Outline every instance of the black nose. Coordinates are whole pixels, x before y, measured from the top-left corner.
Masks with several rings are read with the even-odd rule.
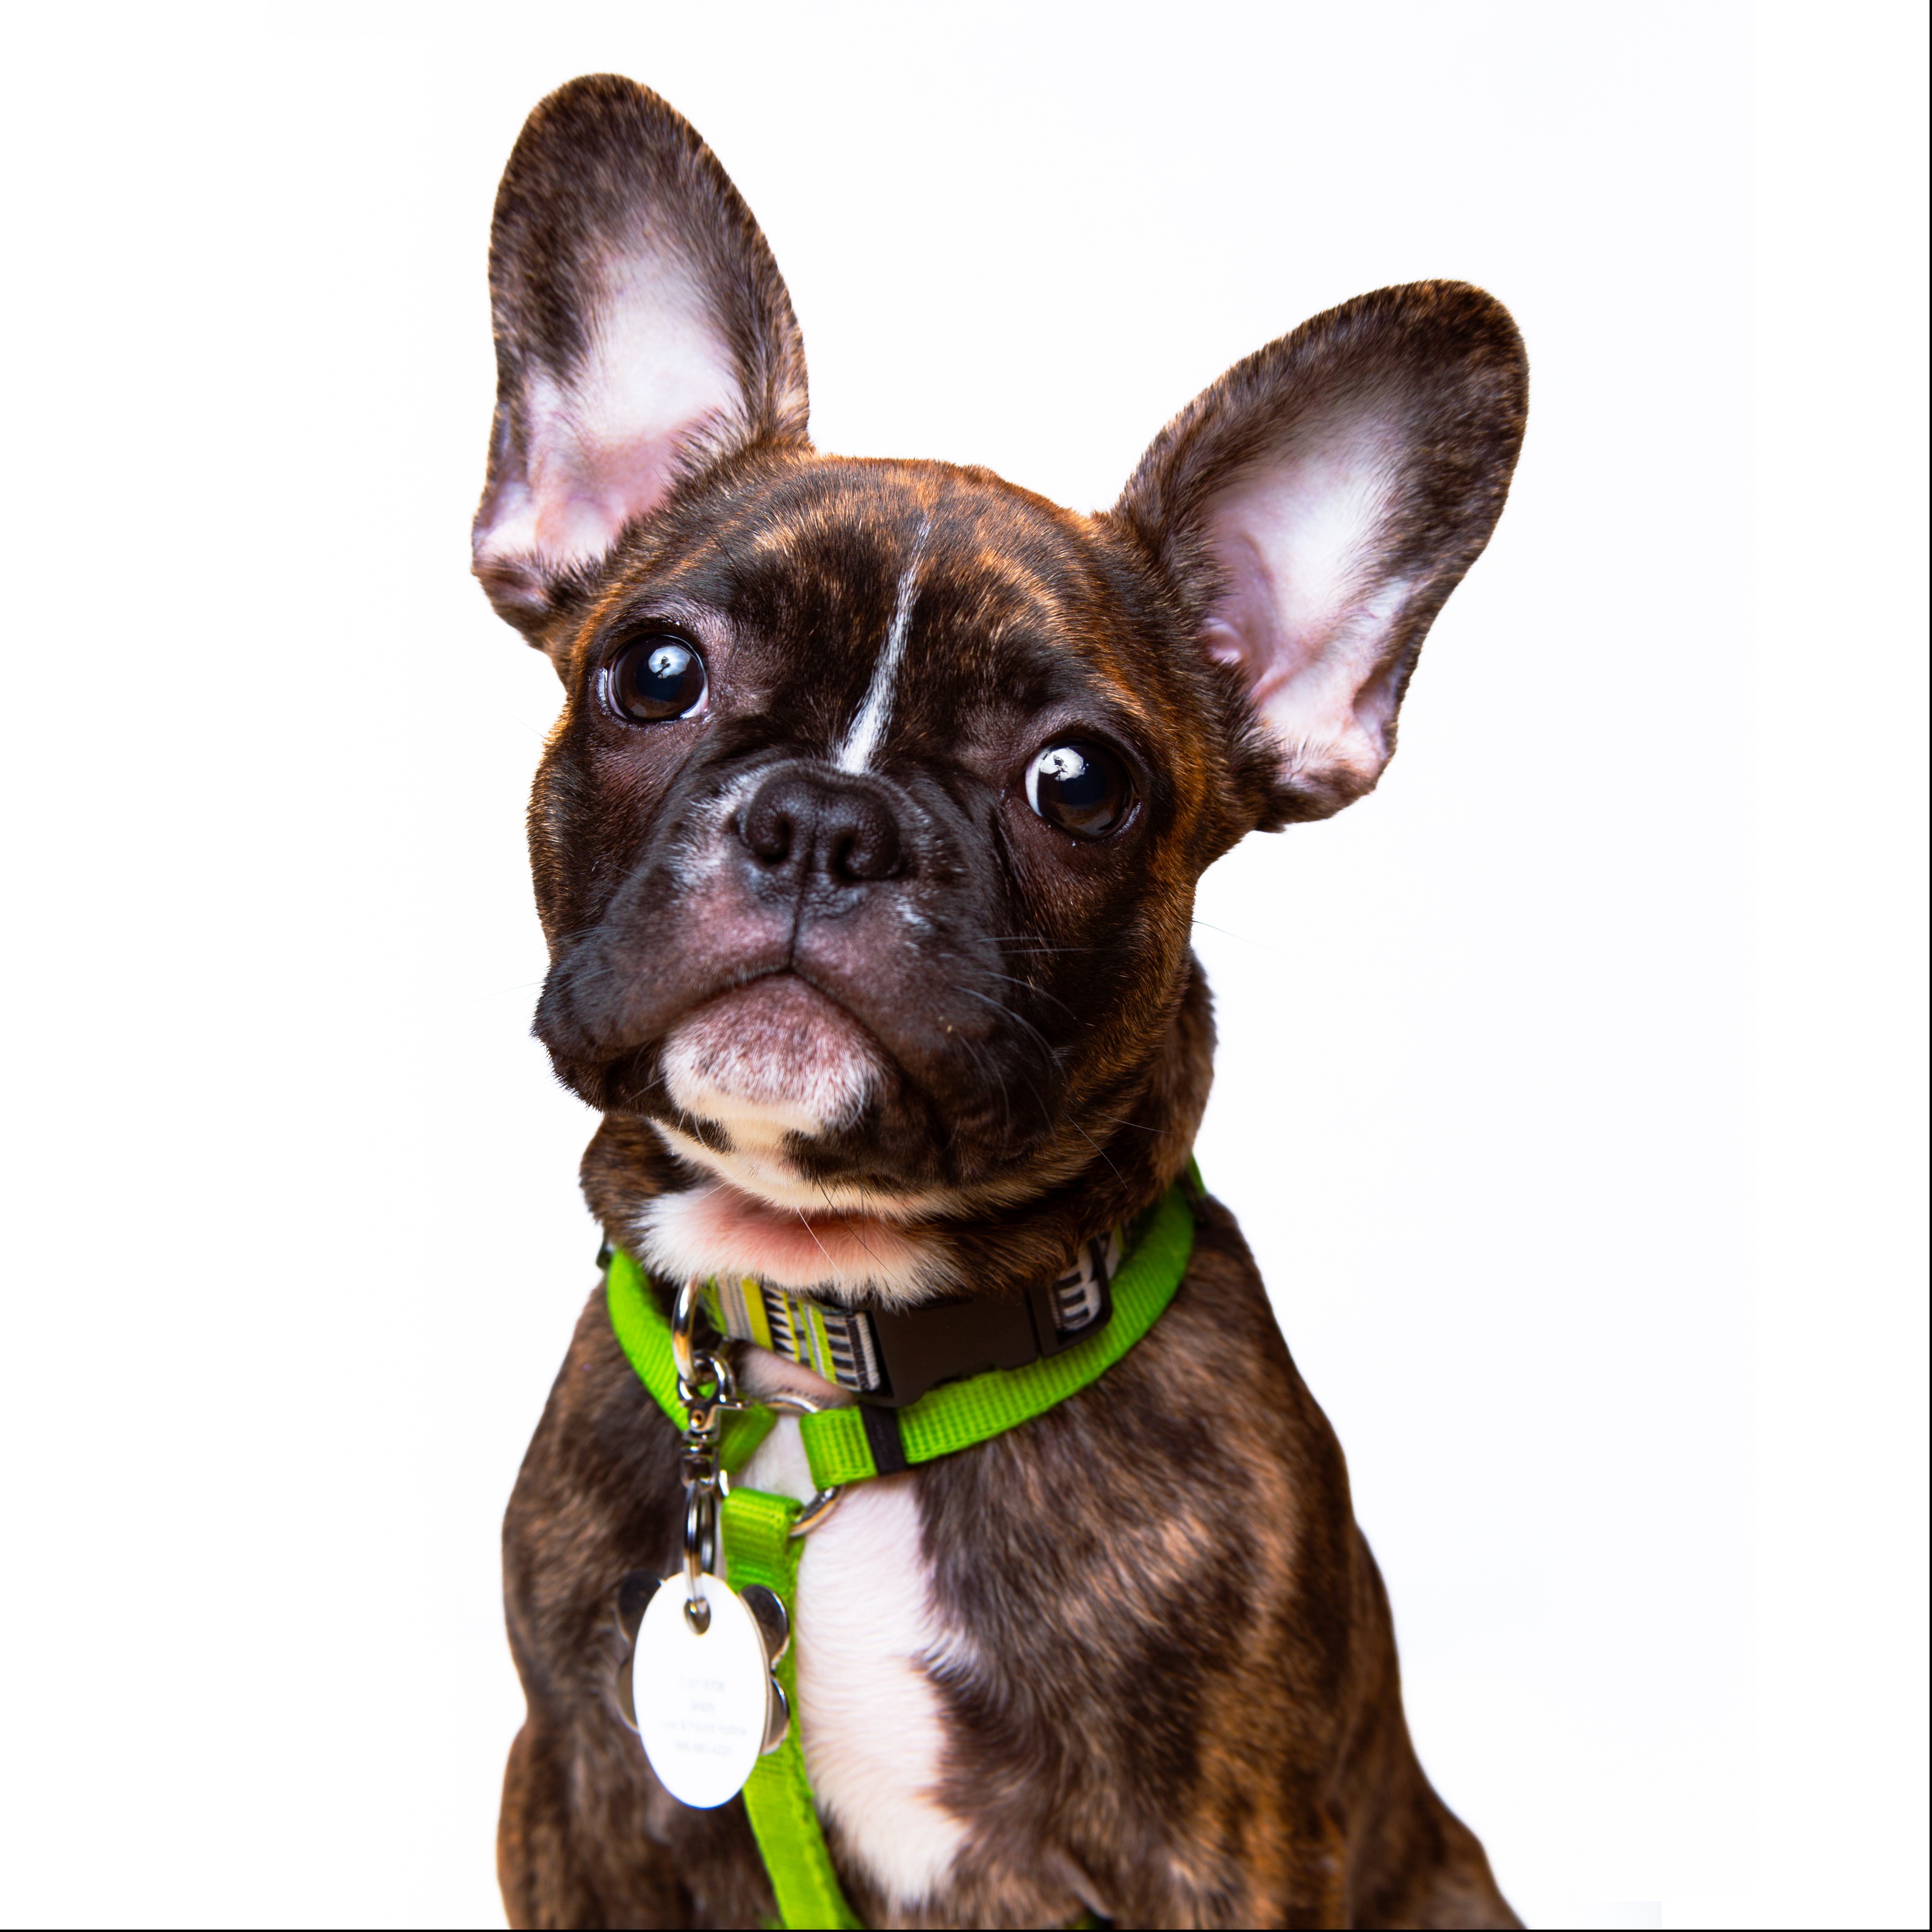
[[[902,868],[898,826],[887,803],[869,789],[814,775],[794,772],[775,776],[760,788],[745,809],[740,824],[742,840],[761,872],[802,885],[816,880],[845,888],[892,878]]]

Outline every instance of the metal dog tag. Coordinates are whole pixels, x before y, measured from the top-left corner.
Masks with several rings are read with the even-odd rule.
[[[639,1734],[655,1774],[674,1798],[692,1808],[711,1808],[726,1803],[743,1787],[765,1746],[776,1696],[765,1637],[752,1610],[728,1586],[707,1574],[697,1578],[697,1586],[711,1608],[708,1628],[699,1635],[685,1612],[689,1586],[682,1570],[664,1580],[645,1611],[637,1634],[631,1677]]]

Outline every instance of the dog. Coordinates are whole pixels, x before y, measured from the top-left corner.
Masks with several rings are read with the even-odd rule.
[[[528,824],[536,896],[551,960],[534,1023],[560,1079],[603,1117],[581,1169],[592,1212],[664,1310],[683,1282],[741,1281],[884,1333],[927,1334],[935,1310],[992,1328],[1088,1256],[1103,1286],[1119,1244],[1186,1178],[1212,1073],[1210,999],[1189,940],[1196,879],[1246,833],[1328,817],[1377,784],[1424,634],[1499,516],[1524,429],[1527,363],[1516,327],[1493,298],[1453,281],[1384,288],[1318,316],[1233,367],[1160,430],[1111,510],[1076,514],[977,467],[821,455],[808,438],[806,363],[788,294],[763,235],[710,148],[665,101],[624,78],[574,80],[532,112],[496,200],[490,270],[499,388],[473,566],[496,610],[554,662],[566,698],[537,774]],[[1191,1251],[1166,1312],[1102,1376],[1022,1427],[856,1486],[799,1547],[795,1716],[824,1840],[850,1909],[868,1925],[1514,1926],[1479,1843],[1431,1789],[1409,1742],[1385,1592],[1353,1516],[1342,1451],[1294,1366],[1233,1216],[1196,1190]],[[752,1926],[772,1921],[774,1894],[742,1804],[681,1804],[653,1774],[620,1694],[638,1620],[626,1582],[676,1570],[686,1501],[680,1437],[620,1347],[601,1289],[578,1324],[506,1513],[507,1625],[529,1705],[503,1787],[499,1870],[514,1926]],[[854,1401],[850,1376],[742,1342],[731,1354],[744,1395],[796,1408]],[[801,1499],[812,1493],[795,1413],[781,1418],[740,1480]]]

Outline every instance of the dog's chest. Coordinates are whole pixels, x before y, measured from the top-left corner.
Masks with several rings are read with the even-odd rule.
[[[848,1490],[832,1515],[804,1539],[794,1610],[798,1713],[806,1766],[818,1808],[883,1891],[908,1906],[938,1891],[967,1833],[964,1822],[940,1804],[936,1795],[947,1746],[945,1706],[928,1671],[952,1646],[936,1618],[914,1478],[904,1476],[871,1480]],[[813,1488],[795,1418],[782,1418],[737,1479],[746,1486],[805,1499]]]

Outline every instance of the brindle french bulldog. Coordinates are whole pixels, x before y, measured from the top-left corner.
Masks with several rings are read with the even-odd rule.
[[[1210,1084],[1210,1000],[1189,939],[1196,878],[1246,832],[1330,815],[1378,782],[1424,633],[1496,523],[1523,432],[1527,370],[1517,331],[1493,298],[1455,282],[1386,288],[1322,314],[1234,366],[1160,430],[1112,510],[1076,514],[976,467],[824,456],[808,440],[806,364],[789,298],[764,237],[710,148],[666,103],[628,80],[578,80],[538,106],[515,146],[496,203],[490,267],[500,388],[474,565],[497,610],[552,658],[566,692],[530,812],[536,892],[552,958],[536,1023],[560,1077],[604,1117],[582,1171],[594,1214],[663,1286],[696,1274],[759,1277],[844,1307],[901,1312],[965,1296],[1018,1298],[1148,1208],[1184,1173]],[[989,1926],[1515,1925],[1478,1843],[1430,1786],[1408,1738],[1384,1590],[1354,1520],[1342,1454],[1294,1368],[1232,1216],[1207,1201],[1177,1298],[1147,1337],[1083,1394],[980,1447],[859,1486],[805,1545],[797,1600],[799,1720],[815,1797],[848,1898],[869,1925]],[[741,1805],[686,1809],[656,1782],[614,1686],[627,1657],[620,1585],[676,1568],[682,1517],[679,1439],[619,1349],[600,1291],[582,1316],[507,1513],[508,1623],[529,1706],[506,1777],[499,1862],[515,1926],[756,1926],[774,1901]],[[744,1480],[808,1494],[794,1423],[780,1424]],[[767,1352],[740,1361],[749,1388],[850,1396]]]

